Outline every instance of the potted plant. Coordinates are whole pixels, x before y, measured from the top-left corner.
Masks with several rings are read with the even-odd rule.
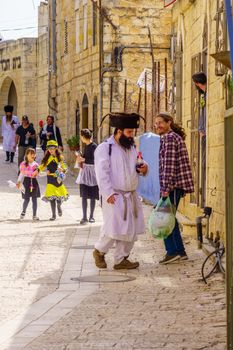
[[[71,151],[75,151],[79,150],[80,145],[79,143],[80,141],[79,136],[75,135],[77,136],[72,136],[71,138],[67,139],[67,143]]]

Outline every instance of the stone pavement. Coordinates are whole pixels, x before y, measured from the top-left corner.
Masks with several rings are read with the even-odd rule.
[[[68,178],[67,185],[72,196],[68,202],[63,205],[64,211],[63,217],[52,223],[47,220],[50,216],[49,206],[40,201],[38,213],[42,220],[36,224],[30,220],[31,214],[22,222],[18,221],[22,203],[19,193],[6,187],[6,179],[15,179],[16,166],[11,166],[3,163],[2,152],[0,152],[1,171],[0,176],[0,202],[1,206],[0,223],[1,227],[0,282],[1,299],[0,308],[0,350],[87,350],[122,349],[129,350],[169,349],[176,350],[207,349],[226,350],[226,329],[225,286],[221,275],[214,276],[206,286],[200,279],[200,269],[204,256],[203,252],[197,249],[194,241],[186,236],[186,246],[190,259],[185,262],[174,263],[166,266],[159,266],[158,261],[164,253],[163,243],[144,234],[136,243],[131,258],[140,260],[140,269],[133,271],[112,271],[113,260],[111,251],[107,259],[109,269],[101,271],[93,265],[92,248],[97,236],[101,222],[101,212],[99,206],[96,211],[97,222],[93,225],[79,226],[76,221],[81,217],[81,208],[74,177]],[[150,213],[150,207],[145,206],[145,217]],[[42,190],[45,179],[41,178]]]

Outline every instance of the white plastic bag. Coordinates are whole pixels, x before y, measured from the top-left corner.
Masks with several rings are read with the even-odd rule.
[[[20,188],[18,188],[14,182],[10,180],[7,181],[9,187],[12,188],[14,188],[20,190],[24,195],[25,191],[25,188],[21,182]]]
[[[155,209],[153,209],[151,214],[149,218],[148,225],[149,230],[152,236],[159,239],[165,239],[171,234],[173,230],[175,225],[175,221],[174,206],[172,205],[169,197],[165,198],[167,199],[160,198],[160,199]]]

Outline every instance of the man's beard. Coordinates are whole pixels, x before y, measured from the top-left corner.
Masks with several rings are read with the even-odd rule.
[[[127,149],[128,149],[132,148],[130,147],[134,145],[134,138],[132,137],[127,137],[123,134],[122,134],[119,139],[119,142],[121,146]]]

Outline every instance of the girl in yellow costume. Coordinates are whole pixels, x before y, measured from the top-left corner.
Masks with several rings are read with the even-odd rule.
[[[55,140],[51,140],[47,142],[47,150],[41,164],[38,168],[34,173],[35,176],[40,172],[47,168],[47,184],[45,193],[42,199],[47,202],[49,201],[51,206],[52,214],[51,220],[56,220],[56,202],[57,204],[58,215],[62,217],[62,211],[61,206],[62,202],[67,200],[69,196],[68,192],[61,179],[62,177],[58,176],[60,172],[62,175],[67,172],[67,167],[64,162],[64,158],[58,149],[58,144]]]

